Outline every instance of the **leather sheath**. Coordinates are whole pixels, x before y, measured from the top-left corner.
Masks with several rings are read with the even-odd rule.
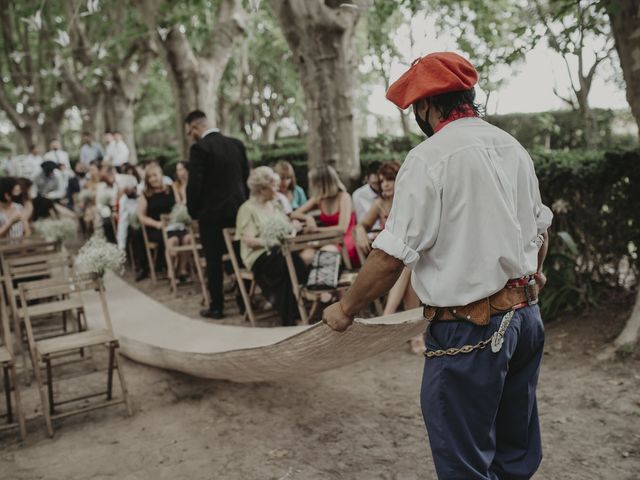
[[[538,297],[538,287],[535,283],[530,285],[514,287],[508,286],[489,297],[476,301],[464,306],[441,307],[429,306],[424,305],[424,316],[429,322],[434,321],[455,321],[459,320],[468,321],[480,326],[488,325],[490,320],[491,315],[503,313],[525,306],[537,303]]]

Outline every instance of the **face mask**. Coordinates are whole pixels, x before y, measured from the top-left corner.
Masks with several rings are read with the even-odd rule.
[[[434,131],[429,122],[424,120],[419,116],[417,107],[415,105],[414,108],[414,113],[416,122],[425,135],[428,137],[432,136],[434,133]],[[428,116],[428,109],[427,111],[427,118]]]
[[[22,204],[22,195],[11,195],[11,198],[12,202],[20,204]]]
[[[134,199],[138,197],[137,192],[133,191],[134,192],[129,192],[126,194],[129,199]]]

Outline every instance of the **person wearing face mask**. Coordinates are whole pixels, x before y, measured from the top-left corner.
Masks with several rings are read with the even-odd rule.
[[[386,97],[401,109],[413,106],[416,122],[428,138],[408,153],[396,179],[393,205],[384,229],[372,244],[373,248],[356,280],[340,301],[324,309],[323,320],[335,331],[343,331],[351,325],[354,315],[393,286],[406,265],[412,270],[411,283],[422,305],[427,324],[425,360],[421,393],[421,403],[438,479],[530,479],[535,473],[543,456],[536,400],[536,388],[544,342],[544,330],[537,302],[538,291],[547,281],[542,271],[552,213],[542,202],[532,160],[524,148],[510,135],[479,118],[473,94],[478,74],[469,61],[450,51],[420,57],[389,89]]]
[[[2,177],[0,180],[0,238],[5,238],[18,239],[30,235],[31,231],[23,207],[20,203],[22,201],[21,188],[16,178],[12,177]]]
[[[204,317],[218,319],[223,318],[223,283],[222,256],[226,251],[222,230],[234,226],[238,210],[248,197],[246,184],[249,174],[249,165],[244,144],[239,140],[222,135],[218,129],[209,124],[207,117],[202,111],[197,110],[188,114],[185,120],[185,133],[194,142],[190,149],[189,158],[189,175],[186,192],[188,212],[193,219],[199,222],[200,237],[207,265],[208,286],[212,303],[199,313]]]

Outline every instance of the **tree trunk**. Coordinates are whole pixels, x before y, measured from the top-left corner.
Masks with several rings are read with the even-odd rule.
[[[365,2],[358,8],[344,6],[345,2],[314,0],[269,0],[269,4],[282,29],[285,38],[294,54],[294,65],[299,76],[305,97],[306,115],[308,126],[307,140],[309,169],[325,164],[334,166],[344,181],[351,182],[360,176],[359,154],[354,121],[353,95],[357,64],[355,41],[355,27]]]
[[[626,96],[640,132],[640,6],[636,0],[607,0],[605,4],[610,18],[612,30],[626,85]],[[618,350],[633,349],[637,343],[640,333],[640,289],[632,313],[623,330],[613,343]]]
[[[135,138],[135,101],[128,98],[120,92],[115,91],[111,93],[108,108],[110,111],[111,130],[118,131],[122,134],[124,141],[129,149],[129,163],[136,165],[138,160]]]
[[[156,40],[160,44],[163,58],[169,74],[176,104],[176,127],[182,141],[182,154],[184,159],[188,158],[188,151],[190,143],[184,132],[184,119],[189,112],[198,109],[204,112],[212,125],[216,125],[218,118],[216,107],[218,103],[218,92],[222,76],[233,52],[233,48],[239,38],[245,37],[246,29],[246,13],[240,0],[222,0],[215,15],[216,23],[200,54],[195,52],[186,35],[176,24],[162,34],[158,28],[160,3],[152,0],[137,0],[150,30],[157,33]]]
[[[640,132],[640,6],[636,0],[607,0],[606,7],[609,15],[616,48],[620,61],[626,85],[626,97]]]

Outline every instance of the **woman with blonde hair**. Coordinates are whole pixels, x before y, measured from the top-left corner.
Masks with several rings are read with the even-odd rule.
[[[141,224],[146,227],[147,236],[150,242],[156,243],[164,248],[163,241],[161,216],[170,214],[177,201],[176,193],[171,187],[164,184],[162,168],[156,163],[150,163],[145,170],[143,194],[138,197],[138,218]],[[173,246],[190,244],[193,240],[190,234],[186,234],[186,230],[176,229],[168,232],[168,243]],[[188,253],[178,255],[176,273],[180,283],[184,283],[188,276]],[[148,266],[143,266],[135,280],[140,280],[148,276]],[[144,263],[147,255],[140,255],[140,260]]]
[[[311,197],[305,204],[292,213],[292,218],[296,218],[306,222],[308,230],[329,231],[338,231],[344,234],[344,244],[353,266],[360,265],[352,232],[356,225],[356,220],[351,197],[347,192],[335,169],[330,166],[322,166],[309,171],[309,182]],[[320,208],[320,215],[319,219],[323,226],[317,227],[314,218],[308,213],[315,208]]]
[[[240,208],[237,215],[235,239],[240,241],[240,255],[245,267],[252,271],[256,282],[267,299],[278,312],[285,326],[295,325],[298,314],[297,304],[285,258],[277,247],[277,243],[274,238],[269,237],[268,232],[276,224],[281,228],[290,228],[290,233],[296,229],[284,212],[281,204],[276,197],[279,182],[277,174],[269,167],[261,166],[252,170],[247,181],[251,197]],[[305,282],[308,274],[308,268],[297,252],[293,252],[292,257],[299,280]]]
[[[295,172],[291,163],[281,160],[276,163],[273,170],[280,176],[279,192],[286,196],[292,208],[295,210],[297,209],[307,202],[307,197],[303,189],[296,182]]]

